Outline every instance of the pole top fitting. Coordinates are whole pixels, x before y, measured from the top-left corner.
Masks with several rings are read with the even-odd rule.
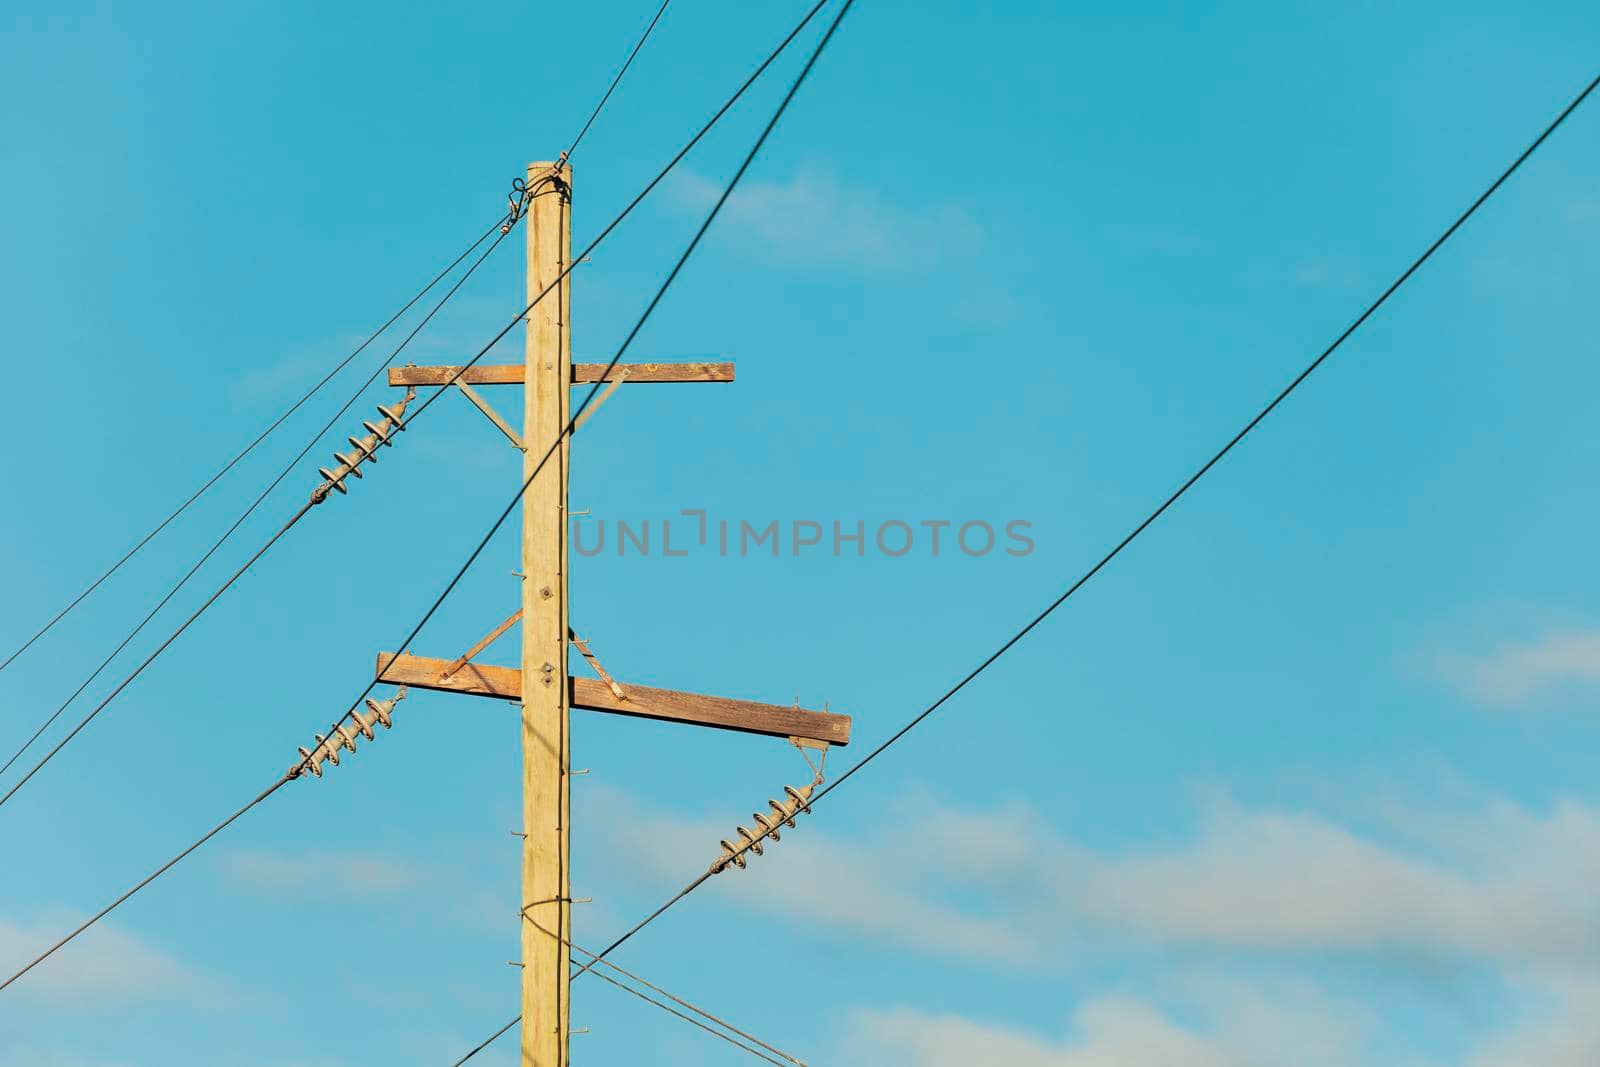
[[[556,161],[536,161],[528,164],[528,174],[526,185],[530,196],[535,195],[547,183],[564,197],[570,195],[572,172],[564,153]]]

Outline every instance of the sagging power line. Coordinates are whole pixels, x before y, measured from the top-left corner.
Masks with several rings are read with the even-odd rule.
[[[593,971],[596,977],[625,990],[649,1003],[758,1057],[774,1063],[786,1062],[797,1067],[808,1067],[803,1061],[716,1015],[609,961],[599,961],[604,968],[618,977],[613,977],[601,971]],[[570,949],[598,962],[597,954],[558,935],[527,917],[525,910],[521,916],[540,933],[549,938],[561,941]],[[629,986],[628,982],[668,999],[700,1018],[692,1018]],[[757,1047],[747,1047],[741,1040]],[[760,1049],[772,1055],[767,1057]]]
[[[1454,221],[1374,300],[1346,328],[1218,450],[1091,567],[951,687],[833,781],[808,798],[807,808],[815,805],[879,757],[970,684],[1066,602],[1164,514],[1296,390],[1364,324],[1479,210],[1600,85],[1599,75],[1588,84]],[[756,850],[761,842],[771,835],[775,825],[749,837],[731,851],[727,847],[711,866],[607,946],[573,977],[607,961],[608,956],[732,863],[734,858]],[[496,1039],[492,1037],[457,1062],[458,1067]],[[509,1027],[496,1032],[496,1038]]]
[[[378,365],[339,408],[238,516],[234,521],[133,628],[0,767],[0,776],[9,770],[27,751],[225,544],[358,400],[383,371],[385,364],[398,358],[435,316],[458,292],[499,245],[508,232],[500,227],[516,212],[510,212],[484,233],[485,238],[497,228],[502,231],[442,297],[419,321],[383,362]],[[42,767],[48,757],[29,772],[30,777]],[[10,798],[8,792],[0,804]]]
[[[295,413],[447,276],[496,230],[508,220],[503,217],[494,222],[480,235],[319,381],[274,420],[242,449],[74,598],[0,663],[1,673],[130,560]],[[601,113],[665,13],[670,0],[664,0],[562,158],[569,159]]]
[[[405,399],[389,407],[379,406],[381,421],[375,426],[369,423],[371,447],[359,446],[348,456],[336,455],[337,464],[333,471],[322,470],[324,481],[313,490],[310,497],[271,538],[231,575],[153,651],[31,768],[0,797],[0,807],[8,802],[45,766],[71,742],[230,588],[284,536],[317,506],[325,501],[334,488],[344,494],[343,479],[362,476],[360,466],[377,460],[376,451],[380,443],[389,443],[388,437],[404,428],[403,420],[406,406],[416,395],[412,389]]]
[[[1042,611],[1015,633],[996,650],[938,699],[853,766],[839,779],[819,792],[796,791],[790,794],[792,805],[774,806],[779,818],[757,823],[762,826],[761,832],[747,831],[739,835],[739,845],[723,842],[723,854],[710,865],[709,869],[697,879],[642,922],[630,930],[600,953],[584,953],[592,957],[574,973],[569,967],[562,971],[563,983],[571,977],[581,976],[597,966],[609,966],[609,961],[604,957],[665,912],[677,902],[687,896],[712,876],[731,865],[742,866],[741,862],[749,854],[761,854],[761,841],[777,837],[776,829],[785,824],[791,825],[794,814],[806,809],[864,768],[881,754],[897,743],[913,729],[963,689],[1038,626],[1145,531],[1216,465],[1304,382],[1325,361],[1377,311],[1494,193],[1582,102],[1600,82],[1597,77],[1506,170],[1416,261],[1389,286],[1389,288],[1372,304],[1331,344],[1282,390],[1233,437],[1114,547],[1058,596]],[[319,737],[317,750],[302,750],[302,762],[249,804],[96,916],[96,920],[168,869],[288,781],[303,775],[307,766],[317,764],[319,751],[327,762],[336,762],[338,747],[354,748],[354,735],[341,733],[342,742],[335,742],[332,749],[329,749],[329,737]],[[607,392],[600,395],[609,395],[609,389],[621,380],[610,376],[617,368],[622,354],[620,350],[595,381],[595,384],[578,410],[566,423],[553,443],[534,467],[518,496],[490,531],[491,538],[517,502],[535,483],[553,455],[559,455],[564,443],[575,431],[586,408],[590,408],[590,403],[600,391],[603,383],[607,384]],[[715,216],[717,210],[732,192],[740,176],[737,175],[624,344],[625,349],[642,326],[644,318],[647,318]],[[519,698],[525,698],[533,690],[529,683],[529,667],[525,656],[520,683],[522,687],[517,694]],[[570,264],[563,265],[559,277],[550,286],[557,287],[557,304],[562,305],[566,291],[561,286],[561,281],[571,269]],[[557,352],[565,352],[564,314],[560,310],[553,312],[558,326],[562,328],[557,341]],[[554,667],[548,661],[545,664],[545,676],[542,680],[535,675],[533,684],[551,685],[551,680],[547,677],[555,672]],[[450,384],[460,380],[471,364],[466,367],[451,368]],[[370,737],[371,727],[376,721],[356,715],[354,719],[366,728],[362,732]],[[369,447],[358,448],[359,453],[364,453],[355,460],[357,465],[380,445],[376,441]],[[565,234],[565,207],[556,213],[558,233]],[[385,665],[380,666],[378,677],[382,677],[388,667],[397,666],[399,653],[393,654]],[[811,59],[813,64],[838,24],[838,18]],[[570,175],[558,164],[551,169],[563,177],[563,182],[570,188]],[[566,1019],[560,1015],[562,1004],[557,1003],[558,1032],[565,1033]],[[337,481],[347,475],[337,469],[328,474],[329,483]],[[548,286],[529,306],[530,310],[551,290]],[[784,98],[785,107],[799,85],[799,79],[790,91],[789,97]],[[777,114],[762,135],[764,140],[776,122]],[[760,141],[746,160],[746,168],[760,146]],[[569,939],[559,935],[556,938],[568,947],[572,947]],[[461,573],[471,566],[477,552],[470,558]],[[345,457],[339,457],[344,466],[353,466]],[[840,19],[850,6],[848,0],[840,13]],[[562,774],[566,774],[564,751],[562,756]],[[14,981],[16,976],[0,986],[1,990]],[[435,608],[450,591],[454,582],[441,597]],[[557,677],[565,681],[564,666]],[[527,370],[530,381],[533,375],[532,367]],[[566,247],[564,243],[560,245],[564,257]],[[564,374],[568,368],[563,363],[561,369]],[[555,595],[564,598],[564,592],[557,592]],[[534,901],[529,906],[548,902]],[[565,822],[564,808],[559,809]],[[615,694],[619,700],[625,699],[621,694]],[[418,629],[428,621],[426,616]],[[500,1032],[508,1030],[515,1020]],[[470,1052],[461,1062],[472,1057]],[[559,896],[550,904],[562,900]],[[76,933],[55,946],[58,947]],[[478,552],[482,552],[483,544],[480,544]],[[395,420],[396,426],[401,424],[399,419]],[[741,167],[739,174],[742,175],[745,169]],[[561,727],[565,731],[564,718]],[[90,925],[87,923],[78,932]],[[782,114],[782,107],[779,109],[778,115]],[[561,686],[561,691],[565,691],[565,686]],[[445,685],[438,688],[451,688]],[[488,1043],[479,1046],[480,1050]],[[365,691],[370,692],[372,685]],[[344,719],[338,722],[342,726]],[[811,64],[806,67],[808,72]],[[412,636],[418,632],[414,630]]]
[[[128,562],[286,421],[458,266],[500,226],[503,219],[497,219],[484,232],[415,294],[381,326],[371,334],[319,381],[282,413],[133,546],[4,660],[0,665],[1,672],[47,633],[124,565]]]
[[[464,365],[450,368],[451,374],[435,383],[440,387],[422,401],[412,418],[416,418],[450,387],[454,385],[514,328],[614,231],[655,189],[717,124],[786,48],[824,5],[827,0],[819,0],[780,43],[688,141],[646,185],[600,232],[579,255],[564,266],[561,272]],[[526,203],[548,186],[550,174],[543,174],[538,180],[516,185],[510,210],[505,218],[510,225],[520,220]],[[185,628],[207,608],[287,531],[287,526],[259,552],[180,629]],[[131,677],[120,685],[69,735],[68,740],[101,712],[125,687]],[[59,746],[0,798],[1,806],[59,750]],[[371,685],[329,729],[334,729],[349,716],[371,690]],[[172,642],[170,637],[156,652],[157,657]],[[137,676],[153,658],[135,670]],[[38,734],[23,746],[25,751]],[[302,517],[297,515],[290,525]]]

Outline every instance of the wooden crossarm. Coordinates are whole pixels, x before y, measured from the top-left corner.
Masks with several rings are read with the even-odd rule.
[[[625,372],[627,384],[648,383],[731,382],[735,380],[734,364],[730,362],[686,362],[682,363],[620,363],[613,369],[612,377]],[[417,366],[388,368],[389,384],[395,386],[446,385],[462,369],[457,366]],[[479,365],[468,367],[458,380],[469,385],[523,384],[525,380],[525,365]],[[602,363],[573,363],[571,367],[571,384],[575,385],[602,381],[607,364]]]
[[[389,663],[393,653],[379,652],[375,668],[378,682],[518,701],[522,698],[520,669],[469,662],[453,673],[446,676],[454,661],[402,654]]]
[[[783,706],[641,686],[630,683],[624,685],[626,700],[618,700],[604,681],[574,676],[570,681],[573,707],[780,737],[798,737],[843,746],[849,743],[851,719],[847,716]]]
[[[577,677],[569,678],[571,707],[779,737],[795,737],[843,746],[849,743],[852,719],[846,715],[621,683],[627,699],[618,699],[605,681]],[[521,673],[513,668],[468,663],[446,679],[441,677],[454,661],[403,654],[384,670],[393,653],[380,652],[376,664],[380,682],[511,700],[521,700]]]

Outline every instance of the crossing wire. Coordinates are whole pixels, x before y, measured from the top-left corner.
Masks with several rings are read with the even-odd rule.
[[[0,776],[7,772],[105,669],[138,635],[256,510],[320,440],[344,415],[383,371],[386,365],[397,358],[493,252],[509,231],[503,229],[482,254],[415,326],[387,358],[379,364],[326,423],[307,442],[300,451],[144,617],[0,768]],[[0,806],[35,773],[103,708],[103,704],[84,720],[0,800]],[[501,228],[506,215],[492,227]],[[302,517],[305,508],[295,518]]]
[[[731,193],[733,187],[731,183],[672,270],[600,378],[546,452],[519,492],[411,632],[397,647],[404,649],[435,613],[478,557],[562,440],[573,431],[574,425],[643,326]],[[0,991],[4,990],[211,839],[298,776],[310,760],[308,755],[251,800],[110,904],[32,960],[0,984]],[[732,106],[755,81],[781,54],[828,1],[819,0],[788,35],[690,141],[602,233],[513,320],[513,324],[519,321],[547,294],[564,279],[576,263],[589,253],[671,170]],[[330,735],[344,722],[375,685],[375,681],[368,684],[330,731]],[[241,574],[257,559],[299,518],[298,514],[241,569]],[[509,326],[475,356],[473,362],[480,358],[509,330]],[[776,114],[764,130],[757,144],[758,150],[776,123]],[[798,87],[798,81],[790,90],[777,114],[781,114]],[[734,183],[741,177],[754,157],[754,150],[736,175]],[[808,72],[821,48],[811,56],[805,68]],[[456,378],[469,367],[470,363],[459,369]],[[854,1],[847,0],[844,10]],[[440,395],[436,393],[428,401]]]
[[[176,519],[308,401],[460,264],[500,226],[503,219],[497,220],[376,330],[363,341],[331,371],[280,415],[246,446],[145,535],[128,551],[4,660],[0,665],[1,672],[49,631]]]
[[[0,663],[0,673],[74,609],[202,496],[327,384],[464,260],[505,221],[503,217],[495,222],[375,331],[363,341],[331,371],[263,430],[260,434],[143,537],[123,556]],[[664,14],[670,0],[664,1],[562,158],[570,158],[606,105]]]
[[[589,957],[617,975],[664,997],[720,1028],[761,1048],[798,1067],[808,1067],[804,1062],[746,1031],[629,971],[610,961],[600,961],[597,954],[555,933],[533,919],[523,910],[520,915],[540,932],[560,942],[569,948]],[[648,997],[641,998],[719,1036],[725,1036]],[[594,975],[625,989],[629,987],[596,970]],[[641,996],[636,990],[628,989],[636,995]]]
[[[569,274],[631,213],[709,131],[755,81],[771,65],[829,0],[818,0],[789,33],[700,130],[603,230],[538,294],[440,388],[429,396],[406,421],[407,426],[527,316],[539,302],[561,285]],[[728,192],[723,194],[641,317],[532,472],[486,534],[413,629],[395,648],[404,650],[438,610],[518,504],[526,490],[565,437],[571,434],[623,355],[629,347],[722,206]],[[352,715],[392,663],[392,656],[338,719],[329,727],[329,737]]]
[[[65,746],[69,742],[113,700],[127,685],[165,650],[179,634],[197,619],[234,582],[238,580],[248,568],[252,564],[263,555],[268,548],[302,517],[309,508],[302,508],[278,534],[259,552],[254,555],[249,562],[229,579],[197,612],[183,623],[176,632],[158,647],[155,653],[137,667],[133,673],[113,690],[111,694],[94,709],[53,749],[20,780],[13,785],[7,792],[0,796],[0,807],[9,801],[13,795]],[[68,699],[51,715],[46,720],[6,763],[0,770],[0,775],[6,772],[16,761],[48,728],[65,710],[66,708],[121,651],[181,588],[221,546],[276,486],[290,472],[287,468],[257,499],[221,538],[162,599],[150,613],[144,618],[112,653],[107,659],[100,664]],[[581,261],[601,243],[605,238],[648,194],[676,165],[687,153],[709,130],[744,92],[755,79],[777,56],[776,51],[741,87],[734,95],[716,114],[675,158],[668,165],[627,207],[575,260],[573,265]],[[634,59],[648,39],[656,24],[664,13],[666,5],[664,2],[645,33],[639,40],[634,47],[623,67],[618,73],[595,109],[591,114],[577,137],[562,158],[567,158],[576,147],[579,142],[601,112]],[[431,404],[433,400],[448,389],[460,376],[468,368],[477,362],[484,354],[504,337],[516,323],[522,321],[522,316],[520,315],[510,323],[467,364],[461,368],[437,391],[426,399],[413,413],[411,418],[406,420],[406,425],[409,426],[410,422]],[[509,231],[509,227],[513,225],[520,219],[523,205],[514,206],[511,212],[497,220],[468,250],[459,257],[445,273],[456,266],[496,228],[500,229],[500,234],[491,246],[490,252]],[[445,298],[418,326],[395,351],[391,357],[397,356],[416,335],[432,316],[449,299],[472,272],[470,269],[465,276],[459,280],[456,285]],[[302,458],[314,446],[316,442],[349,407],[359,396],[359,392],[347,402],[334,417],[305,447],[291,464],[290,468]],[[573,268],[569,267],[561,273],[555,281],[535,298],[524,310],[523,316],[529,311],[553,288],[562,282],[566,275]],[[324,380],[323,384],[353,359],[366,346],[365,344],[349,357],[331,374]],[[363,391],[376,378],[383,368],[381,364],[362,386]],[[537,194],[535,189],[525,190],[525,196],[530,197]],[[794,35],[792,34],[777,51],[781,52]],[[292,408],[282,418],[286,418],[296,409]],[[418,298],[413,298],[412,305],[423,294],[418,293]],[[807,19],[802,20],[801,27],[811,17],[807,15]],[[309,393],[300,403],[309,398]],[[402,309],[402,313],[397,313],[396,318],[406,310]],[[352,705],[352,711],[358,705]],[[482,257],[478,262],[482,263]],[[472,270],[476,269],[476,263]],[[391,323],[395,320],[391,319]]]
[[[309,512],[314,505],[309,499],[255,552],[128,675],[120,682],[41,759],[0,797],[0,805],[7,803],[46,765],[114,700],[182,634]]]
[[[1599,75],[1588,84],[1511,163],[1366,309],[1217,451],[1113,547],[1044,608],[937,699],[808,801],[806,810],[844,784],[960,692],[1067,601],[1164,514],[1303,383],[1401,288],[1479,209],[1600,85]],[[572,977],[579,977],[714,876],[713,868],[696,877],[657,909],[612,942]],[[777,823],[742,843],[733,855],[742,855],[768,836]]]
[[[764,1061],[781,1067],[785,1067],[785,1062],[743,1042],[731,1035],[715,1028],[609,975],[596,971],[596,977],[726,1042]],[[790,1063],[801,1062],[791,1058],[787,1058]]]

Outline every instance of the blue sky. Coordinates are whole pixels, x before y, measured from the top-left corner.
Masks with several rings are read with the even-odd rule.
[[[815,1064],[1226,1065],[1577,1066],[1600,1057],[1600,793],[1594,786],[1600,619],[1594,599],[1595,243],[1600,237],[1600,117],[1583,108],[1437,260],[1194,493],[1048,623],[745,872],[722,876],[627,946],[618,961]],[[865,554],[601,555],[574,564],[573,622],[623,680],[851,712],[860,755],[964,674],[1171,490],[1388,283],[1592,75],[1600,12],[1580,4],[1010,7],[861,2],[631,356],[736,360],[736,385],[624,388],[575,442],[573,504],[601,522],[681,519],[684,508],[751,523],[1029,522],[1033,552]],[[0,351],[10,383],[0,645],[9,651],[376,325],[498,213],[512,177],[568,142],[655,5],[483,8],[279,4],[8,7],[0,73]],[[323,781],[296,782],[0,999],[0,1064],[447,1064],[516,1013],[518,756],[513,713],[490,701],[415,693],[380,740]],[[20,963],[265,786],[366,683],[373,656],[406,633],[515,488],[519,459],[470,406],[445,397],[351,494],[320,508],[0,814],[0,963]],[[603,944],[704,868],[728,830],[806,768],[783,743],[575,713],[575,861],[579,943]],[[586,242],[781,37],[801,7],[679,2],[575,156],[575,236]],[[0,739],[19,744],[365,375],[354,367],[66,623],[0,676]],[[793,75],[797,51],[575,277],[575,353],[609,358]],[[575,1057],[588,1064],[744,1062],[744,1055],[586,978],[574,990]],[[459,362],[521,308],[521,239],[507,243],[408,353],[417,362]],[[508,529],[413,646],[454,656],[513,609],[517,541]],[[147,650],[282,521],[317,481],[308,461],[138,646]],[[374,388],[319,459],[392,391]],[[515,1062],[510,1039],[481,1061]]]

